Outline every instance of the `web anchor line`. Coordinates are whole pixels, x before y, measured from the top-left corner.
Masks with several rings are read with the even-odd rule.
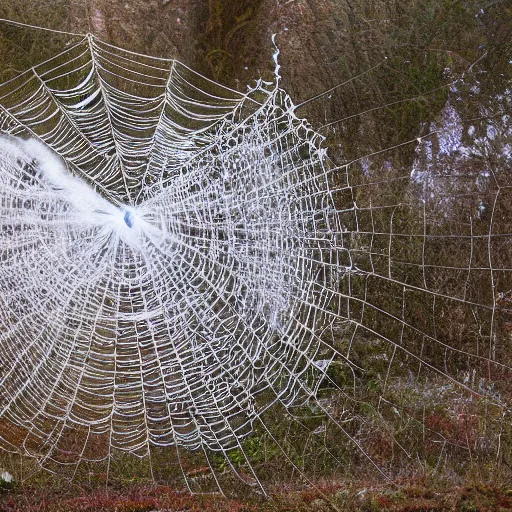
[[[51,32],[66,35],[67,35],[85,38],[87,34],[83,34],[66,31],[59,30],[25,23],[9,19],[0,18],[0,22],[9,24],[21,27]]]

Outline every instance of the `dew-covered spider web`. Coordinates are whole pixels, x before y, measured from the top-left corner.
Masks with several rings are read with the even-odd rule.
[[[463,143],[455,130],[430,126],[416,142],[413,168],[391,171],[385,159],[332,163],[322,137],[301,115],[279,83],[278,65],[274,82],[259,81],[244,94],[214,83],[175,60],[157,59],[125,51],[88,36],[61,54],[0,86],[0,444],[5,450],[30,456],[47,469],[77,476],[82,466],[104,465],[107,473],[129,452],[147,461],[155,479],[178,473],[193,491],[221,487],[225,473],[237,474],[245,483],[265,488],[267,479],[353,472],[358,457],[391,478],[399,460],[402,470],[424,460],[439,468],[450,456],[508,458],[501,441],[507,434],[511,306],[510,243],[511,179],[496,167],[461,174],[435,171],[434,153],[443,154],[443,144]],[[442,414],[436,407],[442,401],[451,405]],[[510,162],[509,145],[499,157]]]

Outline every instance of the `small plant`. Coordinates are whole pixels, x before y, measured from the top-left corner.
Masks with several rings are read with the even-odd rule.
[[[14,479],[13,475],[6,471],[2,471],[0,474],[0,491],[5,489],[9,489],[13,487]]]

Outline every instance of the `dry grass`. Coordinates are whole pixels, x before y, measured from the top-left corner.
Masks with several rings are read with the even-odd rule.
[[[461,487],[418,478],[393,486],[389,486],[368,482],[353,482],[343,485],[339,483],[317,482],[316,490],[304,490],[289,488],[276,489],[266,500],[227,500],[217,495],[192,496],[188,491],[180,491],[168,486],[132,484],[121,486],[88,490],[70,486],[66,483],[45,487],[26,487],[22,493],[0,491],[0,510],[8,512],[142,512],[157,511],[162,512],[181,511],[250,512],[293,512],[340,511],[353,512],[358,511],[377,512],[381,511],[398,512],[485,512],[510,510],[512,506],[512,488],[506,485],[488,484],[474,484]]]

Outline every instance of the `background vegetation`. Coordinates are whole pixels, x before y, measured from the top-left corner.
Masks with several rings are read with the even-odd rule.
[[[418,3],[395,0],[208,0],[132,1],[82,0],[34,0],[28,4],[2,0],[0,17],[66,31],[95,34],[106,41],[142,53],[176,58],[213,79],[242,90],[256,78],[273,79],[271,34],[277,33],[283,86],[297,105],[340,84],[346,84],[297,110],[325,135],[330,156],[338,164],[354,161],[347,170],[359,213],[343,219],[352,235],[351,246],[358,267],[373,275],[352,278],[346,293],[376,307],[364,309],[357,300],[351,304],[351,322],[337,325],[331,342],[358,366],[355,371],[336,360],[319,395],[345,429],[392,479],[394,484],[384,482],[371,465],[311,403],[290,411],[271,409],[263,421],[282,443],[293,464],[315,483],[316,491],[303,484],[294,466],[283,467],[283,455],[266,430],[258,427],[243,447],[273,493],[274,501],[265,503],[247,499],[238,482],[227,475],[230,464],[243,475],[247,468],[240,449],[211,460],[219,474],[226,473],[224,486],[240,496],[238,501],[193,497],[164,486],[150,486],[148,463],[120,456],[106,487],[104,468],[85,467],[78,488],[44,473],[0,490],[0,510],[102,510],[137,511],[157,509],[267,510],[502,510],[511,509],[511,423],[510,419],[512,315],[511,248],[512,201],[510,168],[512,48],[512,7],[500,0],[426,0]],[[59,52],[78,38],[0,23],[0,82]],[[182,472],[165,451],[154,450],[154,469],[158,481],[178,482]],[[202,461],[190,452],[181,459],[191,486],[208,487]],[[445,137],[461,132],[458,151],[442,152],[443,137],[425,138],[432,145],[402,144],[425,135],[438,128]],[[33,462],[3,454],[0,468],[27,475],[33,471]],[[400,282],[439,293],[437,300],[420,292],[405,297]],[[389,319],[391,314],[445,344],[445,348]],[[428,179],[411,184],[411,171],[429,169]],[[487,269],[491,253],[495,279],[491,286]],[[387,340],[397,340],[406,351],[397,350]],[[429,366],[445,369],[446,376],[430,371]],[[467,269],[467,251],[471,252],[473,270]],[[356,230],[355,225],[371,226],[373,231]],[[391,231],[409,236],[389,239]],[[353,327],[358,323],[372,327],[371,331]],[[332,382],[345,392],[333,394]],[[474,307],[476,303],[489,305],[490,309]],[[393,276],[386,282],[374,276]],[[471,148],[469,158],[460,148]]]

